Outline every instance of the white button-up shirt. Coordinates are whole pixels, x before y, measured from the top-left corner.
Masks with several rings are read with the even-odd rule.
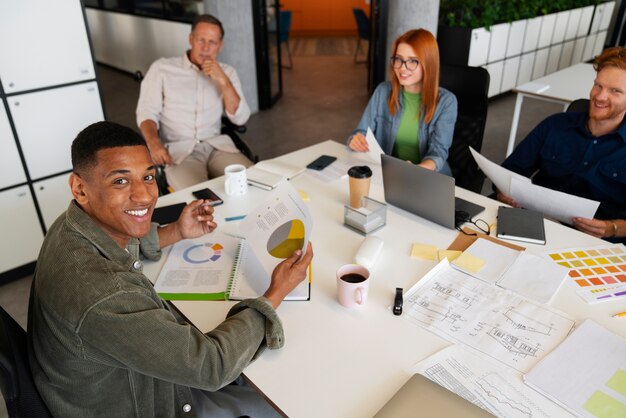
[[[147,120],[155,121],[161,139],[168,149],[175,163],[179,163],[192,152],[197,141],[206,141],[216,149],[229,152],[238,152],[228,135],[220,135],[222,113],[224,113],[223,96],[220,88],[215,81],[205,75],[189,59],[186,53],[182,57],[162,58],[153,63],[141,84],[140,95],[136,112],[138,125]],[[225,113],[234,124],[243,125],[250,117],[250,109],[243,95],[241,84],[235,69],[228,64],[218,63],[229,78],[240,98],[240,103],[235,114]]]

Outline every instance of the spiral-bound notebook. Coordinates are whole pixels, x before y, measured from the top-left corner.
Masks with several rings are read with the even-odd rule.
[[[269,286],[271,272],[265,269],[244,239],[226,234],[214,233],[201,238],[181,241],[174,245],[154,286],[158,294],[165,300],[239,300],[261,296]],[[288,295],[284,300],[310,300],[310,280],[305,280]],[[311,270],[307,273],[311,278]]]

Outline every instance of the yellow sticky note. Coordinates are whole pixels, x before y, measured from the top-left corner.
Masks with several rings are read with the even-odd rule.
[[[449,262],[451,262],[457,258],[462,254],[462,251],[454,250],[439,250],[438,253],[438,257],[439,261],[441,261],[445,258],[447,258]]]
[[[304,202],[306,202],[310,201],[310,197],[308,195],[305,191],[300,189],[301,190],[298,190],[299,195]]]
[[[453,263],[454,264],[459,267],[465,271],[472,273],[476,273],[485,265],[485,261],[466,252],[464,252],[459,256],[457,257]]]
[[[413,244],[411,251],[411,257],[421,259],[433,261],[437,261],[437,256],[438,248],[432,245],[424,244]]]

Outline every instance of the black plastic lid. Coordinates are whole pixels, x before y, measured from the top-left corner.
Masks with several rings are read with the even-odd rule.
[[[370,168],[367,166],[353,166],[348,170],[348,174],[350,177],[357,178],[368,178],[372,176],[372,172]]]

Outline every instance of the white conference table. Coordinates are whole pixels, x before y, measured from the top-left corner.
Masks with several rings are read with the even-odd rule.
[[[249,380],[288,417],[366,417],[374,415],[410,377],[412,366],[451,343],[413,324],[401,316],[394,316],[389,308],[397,286],[407,290],[434,266],[435,262],[414,259],[409,256],[412,243],[428,243],[444,249],[455,239],[458,231],[445,228],[394,207],[388,205],[386,226],[372,234],[385,241],[382,253],[371,270],[371,282],[368,302],[364,310],[352,310],[342,307],[336,300],[336,269],[342,265],[353,262],[353,257],[364,237],[343,225],[344,204],[348,202],[348,181],[344,178],[328,184],[304,172],[290,181],[296,189],[304,191],[311,198],[308,203],[314,222],[311,241],[314,249],[312,294],[309,302],[285,302],[277,309],[285,329],[285,345],[281,350],[268,351],[243,371]],[[626,310],[625,302],[609,302],[593,305],[584,304],[569,286],[563,285],[551,306],[569,314],[578,322],[588,317],[614,332],[626,337],[625,320],[611,318],[611,314]],[[252,186],[245,196],[229,197],[224,193],[222,177],[160,198],[159,206],[192,199],[191,191],[208,186],[225,199],[225,203],[215,209],[217,218],[244,214],[255,207],[267,192]],[[235,302],[197,301],[175,301],[175,306],[202,331],[206,332],[218,325]],[[543,246],[529,244],[528,248],[533,251],[605,244],[605,242],[550,221],[545,221],[547,244]],[[329,140],[283,156],[290,162],[304,166],[322,154],[342,157],[350,153],[345,146]],[[478,216],[490,223],[495,222],[498,202],[457,187],[457,195],[485,206],[487,210]],[[370,165],[374,172],[370,196],[384,202],[380,166]],[[165,257],[158,263],[146,263],[145,272],[152,281],[156,278],[164,261]],[[218,227],[225,231],[236,232],[240,222],[223,222]]]
[[[572,101],[582,98],[588,98],[596,74],[592,64],[581,63],[572,66],[550,74],[527,83],[520,85],[512,90],[517,93],[516,101],[506,155],[508,157],[514,149],[522,104],[525,97],[530,97],[542,100],[564,104],[564,111]],[[538,85],[550,86],[546,89],[541,91],[536,91],[533,87]]]

